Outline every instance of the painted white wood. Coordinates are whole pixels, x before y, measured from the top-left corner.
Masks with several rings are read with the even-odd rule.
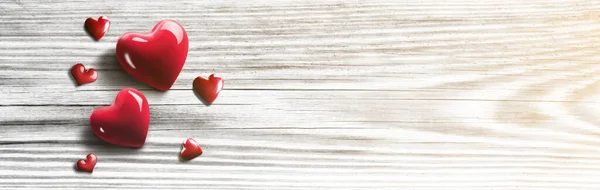
[[[585,0],[535,0],[529,1],[507,0],[331,1],[207,1],[201,0],[173,1],[94,1],[70,0],[42,2],[33,0],[0,0],[0,189],[34,188],[45,189],[93,188],[128,189],[341,189],[600,189],[600,94],[600,11],[600,2]],[[158,92],[128,76],[115,61],[114,48],[117,38],[124,32],[148,32],[160,19],[176,19],[186,28],[191,42],[188,60],[172,90],[165,93]],[[141,89],[151,104],[151,125],[146,146],[138,150],[107,145],[93,135],[89,128],[89,116],[94,108],[111,104],[117,92],[126,87]],[[203,106],[191,90],[192,79],[218,72],[225,80],[225,88],[212,107]],[[86,17],[108,16],[112,23],[109,33],[98,43],[87,36],[82,26]],[[78,61],[99,71],[98,82],[76,88],[67,71]],[[186,163],[178,161],[179,144],[189,137],[195,138],[204,148],[204,155]],[[91,152],[98,156],[99,162],[93,174],[76,173],[73,169],[75,162]]]

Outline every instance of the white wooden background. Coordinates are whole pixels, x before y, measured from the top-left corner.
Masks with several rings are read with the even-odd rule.
[[[230,1],[184,0],[158,1],[126,0],[91,1],[87,0],[0,0],[0,189],[28,188],[221,189],[325,189],[329,190],[378,189],[600,189],[600,0],[495,0],[293,1]],[[134,80],[121,69],[114,57],[115,40],[124,32],[147,32],[161,19],[176,19],[186,28],[190,41],[189,57],[180,76],[171,91],[160,93]],[[146,95],[151,105],[151,124],[146,145],[138,150],[106,145],[89,130],[89,116],[94,108],[111,104],[117,92],[124,87],[136,87]],[[225,88],[212,107],[203,106],[191,90],[193,78],[219,73],[225,79]],[[82,30],[85,18],[106,15],[112,22],[109,34],[96,43]],[[100,71],[98,82],[76,88],[68,73],[71,66],[79,61]],[[203,146],[205,154],[184,164],[177,159],[181,142],[191,136]],[[93,174],[78,173],[73,170],[75,162],[91,152],[98,156],[99,161]]]

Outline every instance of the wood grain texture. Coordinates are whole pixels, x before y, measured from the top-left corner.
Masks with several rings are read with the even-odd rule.
[[[78,0],[0,0],[0,189],[76,189],[80,188],[129,189],[329,189],[461,189],[600,189],[600,47],[600,1],[578,0],[468,0],[360,1],[226,1],[180,0],[163,1],[119,0],[96,1]],[[114,57],[115,42],[123,32],[148,32],[160,19],[176,19],[186,28],[191,43],[188,59],[173,89],[165,93],[158,92],[132,79],[120,67]],[[135,87],[147,95],[151,108],[151,126],[146,145],[138,150],[107,145],[93,135],[89,128],[89,115],[94,108],[111,104],[117,92],[124,87]],[[204,107],[191,91],[192,79],[218,72],[225,80],[225,88],[213,106]],[[99,70],[98,82],[76,88],[68,73],[69,68],[78,61]],[[99,42],[94,42],[81,27],[86,18],[106,15],[112,23],[109,33]],[[178,160],[180,142],[192,136],[204,147],[204,155],[184,164]],[[73,164],[90,152],[100,159],[93,175],[75,173]]]

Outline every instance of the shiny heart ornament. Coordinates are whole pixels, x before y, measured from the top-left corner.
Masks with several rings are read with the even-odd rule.
[[[80,85],[91,83],[96,81],[98,76],[98,75],[95,69],[91,68],[86,70],[84,65],[80,63],[78,63],[71,67],[71,73],[77,84]]]
[[[127,71],[130,75],[146,84],[151,86],[158,90],[163,91],[169,90],[176,80],[180,73],[186,60],[188,52],[188,37],[186,32],[180,24],[172,20],[163,20],[156,24],[149,34],[131,33],[124,33],[118,40],[116,46],[116,55],[119,62],[123,69]]]
[[[88,160],[78,160],[78,162],[76,164],[76,168],[78,171],[92,173],[95,166],[97,162],[97,157],[93,154],[88,154],[86,158]]]
[[[102,16],[101,15],[98,19],[98,20],[91,18],[86,19],[84,26],[89,34],[93,37],[94,37],[96,41],[100,40],[110,28],[110,22],[106,17]]]
[[[218,96],[221,91],[223,87],[224,83],[223,79],[220,77],[214,75],[216,74],[211,74],[208,79],[206,79],[202,77],[198,77],[194,79],[193,84],[193,88],[196,94],[201,97],[204,101],[205,104],[209,105],[213,103]]]
[[[185,160],[190,160],[199,156],[203,153],[201,148],[195,140],[191,138],[188,138],[187,140],[182,143],[182,149],[180,154],[182,159]]]
[[[114,102],[111,106],[101,107],[93,111],[90,117],[90,122],[93,133],[101,139],[109,143],[122,146],[138,148],[142,147],[144,145],[148,131],[150,119],[149,105],[144,95],[138,90],[131,88],[125,88],[118,93]]]

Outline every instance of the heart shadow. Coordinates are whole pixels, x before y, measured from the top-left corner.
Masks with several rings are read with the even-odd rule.
[[[186,160],[182,158],[181,153],[183,151],[183,147],[181,144],[180,151],[179,151],[177,156],[179,161],[179,162],[184,163],[188,162],[191,160]]]
[[[126,147],[115,145],[104,141],[95,135],[92,130],[90,126],[85,126],[81,133],[80,139],[84,142],[83,144],[88,152],[96,154],[104,153],[102,154],[124,155],[135,155],[140,154],[142,148],[138,148]]]
[[[79,86],[76,80],[72,74],[71,72],[71,68],[70,67],[68,71],[67,69],[67,74],[70,78],[73,83],[73,84],[76,88],[79,87]]]

